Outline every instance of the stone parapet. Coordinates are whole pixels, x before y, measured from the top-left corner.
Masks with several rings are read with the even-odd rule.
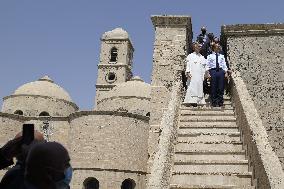
[[[70,120],[70,121],[76,118],[84,116],[93,115],[102,115],[119,116],[133,118],[135,118],[147,122],[149,121],[149,117],[147,116],[138,115],[126,112],[121,111],[79,111],[81,112],[76,112],[72,114],[69,116]]]
[[[237,124],[239,127],[242,134],[242,138],[243,142],[247,149],[247,153],[253,173],[253,177],[256,181],[256,187],[260,189],[268,189],[266,188],[277,189],[284,188],[284,173],[281,166],[280,162],[269,142],[267,133],[261,119],[259,115],[245,83],[241,77],[239,72],[235,72],[232,76],[233,87],[232,88],[232,96],[234,104],[235,104],[237,120]]]
[[[147,185],[147,189],[161,189],[168,188],[170,184],[171,169],[173,164],[173,159],[175,140],[176,140],[179,110],[181,98],[181,78],[176,77],[176,80],[172,90],[170,101],[166,110],[164,111],[160,127],[161,129],[157,151],[154,158],[149,177],[149,180]],[[182,74],[177,74],[180,75]]]
[[[224,41],[226,45],[225,44],[223,49],[226,53],[229,64],[231,69],[240,73],[240,75],[245,83],[259,115],[268,134],[270,143],[274,151],[279,158],[282,164],[282,168],[284,169],[284,144],[282,140],[284,136],[284,129],[283,125],[284,123],[283,116],[284,92],[283,87],[284,79],[283,74],[284,70],[284,35],[277,34],[262,33],[266,35],[253,35],[249,36],[239,35],[233,36],[227,35]],[[283,27],[283,23],[278,29],[279,31]]]
[[[152,22],[155,27],[164,27],[162,26],[171,27],[191,27],[191,18],[189,16],[183,15],[152,15],[151,18]]]
[[[151,17],[155,31],[155,37],[153,57],[153,65],[151,81],[151,99],[150,103],[151,110],[150,129],[148,143],[148,152],[149,154],[148,167],[150,171],[152,163],[156,153],[160,135],[160,126],[164,113],[168,107],[171,96],[172,89],[177,78],[176,76],[180,71],[185,70],[185,64],[184,60],[188,53],[190,44],[192,39],[192,33],[191,18],[188,16],[166,15],[155,15]]]
[[[249,36],[260,36],[279,35],[284,35],[284,24],[282,23],[272,23],[270,24],[245,24],[227,25],[223,25],[221,28],[221,34],[225,36],[226,37],[230,37]]]
[[[55,116],[49,117],[51,116],[24,116],[15,114],[0,112],[0,117],[4,118],[8,118],[13,119],[20,121],[25,121],[36,120],[43,121],[47,119],[47,118],[51,121],[68,121],[69,118],[67,117]]]

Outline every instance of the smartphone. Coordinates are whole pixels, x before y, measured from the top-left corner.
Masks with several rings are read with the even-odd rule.
[[[22,141],[23,139],[23,144],[29,145],[34,139],[34,124],[23,124],[22,137],[23,137]]]

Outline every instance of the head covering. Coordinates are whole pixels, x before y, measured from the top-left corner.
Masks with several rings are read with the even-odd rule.
[[[203,26],[201,27],[201,31],[205,31],[204,30],[206,31],[206,27],[204,26]]]
[[[46,142],[44,143],[40,143],[33,145],[27,157],[26,163],[26,167],[25,176],[28,181],[37,187],[43,189],[55,189],[55,183],[60,180],[64,178],[64,170],[70,166],[69,162],[70,158],[68,152],[62,145],[56,142]]]

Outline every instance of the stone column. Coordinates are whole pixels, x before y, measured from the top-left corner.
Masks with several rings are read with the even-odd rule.
[[[185,70],[185,65],[184,60],[188,52],[189,43],[191,42],[192,38],[192,33],[191,18],[188,16],[175,16],[170,15],[166,16],[153,16],[151,17],[155,30],[155,37],[153,59],[152,79],[151,88],[151,111],[149,140],[148,141],[149,147],[148,151],[149,155],[149,164],[148,168],[150,169],[159,139],[160,129],[160,124],[161,120],[164,110],[168,105],[171,89],[174,81],[174,77],[178,70]]]
[[[270,143],[282,164],[282,168],[284,168],[284,145],[283,141],[284,133],[284,97],[284,32],[284,24],[242,24],[240,25],[227,25],[222,27],[222,38],[225,44],[228,59],[230,66],[234,72],[239,72],[248,89],[249,93],[253,100],[258,113],[260,116],[268,134]]]

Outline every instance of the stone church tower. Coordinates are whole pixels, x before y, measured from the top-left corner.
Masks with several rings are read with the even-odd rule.
[[[132,78],[132,62],[134,49],[130,40],[129,36],[127,32],[121,28],[116,28],[116,29],[104,33],[101,38],[102,44],[101,43],[100,61],[98,65],[98,74],[96,88],[96,103],[101,100],[102,97],[106,95],[108,91],[109,91],[115,86],[119,83],[122,83],[128,81]]]

